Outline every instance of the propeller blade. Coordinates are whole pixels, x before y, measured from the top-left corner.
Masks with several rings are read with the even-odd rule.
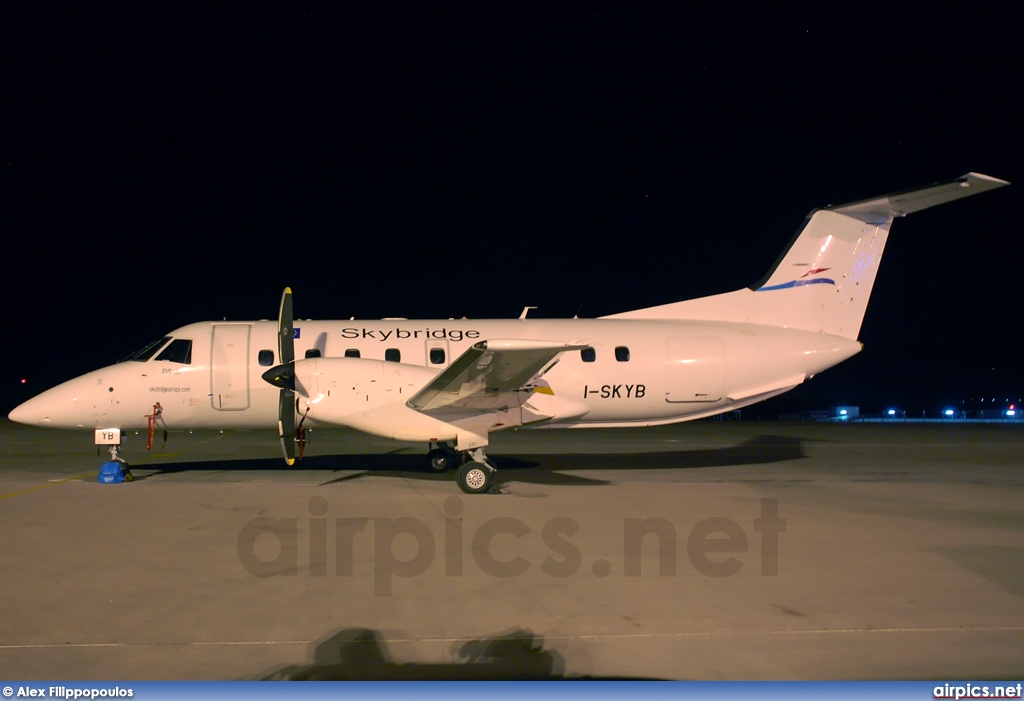
[[[279,356],[280,364],[265,372],[261,377],[267,382],[281,389],[279,400],[279,435],[285,460],[289,466],[295,463],[295,437],[296,433],[295,418],[295,385],[293,313],[292,290],[287,286],[283,291],[279,311],[278,328]]]
[[[295,463],[295,443],[294,392],[286,389],[280,392],[279,409],[279,435],[285,460],[289,466]]]
[[[294,359],[294,335],[293,328],[294,322],[293,313],[292,290],[287,287],[283,290],[279,312],[279,355],[281,364],[290,364]]]

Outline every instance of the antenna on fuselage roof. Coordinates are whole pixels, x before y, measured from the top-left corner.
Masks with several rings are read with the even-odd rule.
[[[522,312],[519,317],[519,319],[526,319],[529,311],[537,309],[537,306],[525,306]]]

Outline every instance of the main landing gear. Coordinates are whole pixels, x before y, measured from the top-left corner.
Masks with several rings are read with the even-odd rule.
[[[465,457],[445,443],[439,443],[436,448],[430,450],[427,456],[427,463],[432,472],[443,473],[450,469],[457,468],[456,481],[461,490],[468,494],[486,493],[493,483],[493,478],[496,468],[485,455],[483,448],[466,451]]]
[[[457,472],[456,480],[461,490],[468,494],[478,494],[487,492],[491,485],[496,468],[489,461],[481,447],[467,452],[471,459],[463,464]]]
[[[433,471],[439,473],[443,473],[450,469],[458,467],[462,462],[462,455],[445,443],[437,443],[438,447],[429,451],[427,455],[427,463],[429,468]],[[435,443],[429,443],[431,447]]]

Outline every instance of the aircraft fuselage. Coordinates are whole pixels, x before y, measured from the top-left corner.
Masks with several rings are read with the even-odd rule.
[[[541,377],[542,392],[577,406],[572,418],[539,423],[566,427],[655,425],[705,417],[747,405],[788,390],[810,377],[858,353],[861,343],[834,335],[766,326],[725,322],[660,320],[573,319],[461,320],[295,321],[295,357],[302,358],[315,346],[332,364],[338,392],[347,392],[352,405],[400,404],[475,343],[488,339],[509,338],[588,345],[588,349],[564,352]],[[211,428],[276,428],[279,390],[262,379],[261,375],[278,362],[276,322],[252,322],[199,322],[172,331],[170,338],[192,342],[188,362],[153,357],[143,361],[126,361],[91,372],[56,387],[20,406],[14,420],[59,428],[145,428],[157,402],[160,406],[160,426],[169,430]],[[367,378],[359,359],[379,361],[380,379]],[[318,413],[314,404],[307,419],[315,425]],[[521,424],[512,420],[507,426],[493,425],[492,431]]]

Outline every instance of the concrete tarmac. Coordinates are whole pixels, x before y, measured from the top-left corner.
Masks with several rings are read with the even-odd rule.
[[[423,465],[423,449],[343,431],[313,431],[306,459],[290,470],[282,463],[275,435],[265,432],[175,434],[147,454],[144,436],[129,436],[125,454],[139,480],[116,486],[95,482],[100,462],[91,434],[25,428],[3,420],[0,433],[0,679],[468,679],[573,678],[728,679],[1021,679],[1024,667],[1024,426],[862,425],[703,422],[651,429],[583,431],[525,431],[496,435],[488,453],[500,467],[497,493],[469,497],[458,490],[453,474],[433,475]]]

